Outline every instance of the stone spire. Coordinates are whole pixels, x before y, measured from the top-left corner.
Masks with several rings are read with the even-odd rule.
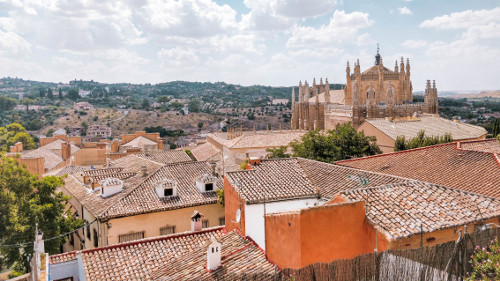
[[[330,90],[329,83],[327,78],[325,78],[325,103],[328,104],[331,102],[330,99]]]
[[[406,75],[410,76],[410,63],[409,58],[407,58],[406,71]]]
[[[322,87],[323,83],[323,80],[321,76],[320,80],[320,84]]]
[[[404,61],[403,57],[401,57],[400,67],[400,71],[403,75],[404,73]]]
[[[292,87],[292,98],[291,96],[292,102],[292,111],[295,104],[295,94],[294,87]]]
[[[396,59],[395,63],[394,72],[398,73],[398,63]]]
[[[379,52],[379,45],[377,42],[377,54],[375,56],[375,65],[380,65],[381,63],[381,56]]]
[[[299,102],[298,100],[299,104],[303,102],[303,90],[302,83],[303,82],[299,81],[299,94],[298,92],[299,98],[298,96]]]

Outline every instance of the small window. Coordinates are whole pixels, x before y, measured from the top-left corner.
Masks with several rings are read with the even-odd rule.
[[[71,234],[69,236],[69,242],[71,246],[74,246],[74,236],[75,235]]]
[[[86,233],[87,239],[89,239],[90,241],[91,237],[90,225],[87,225],[86,229]]]
[[[119,243],[122,243],[139,239],[143,239],[144,237],[144,232],[134,232],[136,233],[132,233],[121,235],[118,236],[119,240]]]
[[[225,225],[225,217],[220,217],[219,220],[219,225]]]
[[[160,235],[164,235],[171,234],[175,233],[175,226],[166,226],[161,228],[160,229]]]
[[[433,242],[437,239],[434,237],[430,237],[425,240],[428,242]]]
[[[202,228],[208,228],[209,227],[209,223],[208,220],[203,220],[202,223]]]
[[[206,183],[205,186],[205,191],[213,191],[213,183]]]
[[[173,194],[173,189],[171,188],[167,188],[169,189],[164,189],[164,195],[165,197],[172,196]]]
[[[93,239],[94,247],[98,247],[98,234],[96,229],[93,229]]]

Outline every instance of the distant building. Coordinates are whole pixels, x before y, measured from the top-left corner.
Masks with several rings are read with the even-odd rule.
[[[290,99],[273,99],[272,101],[272,105],[284,105],[288,104],[289,100]]]
[[[86,102],[74,102],[73,109],[76,110],[92,110],[95,108],[90,103]]]
[[[181,109],[185,115],[189,114],[189,110],[188,106],[185,106]]]
[[[112,131],[110,127],[103,125],[97,124],[93,124],[88,127],[86,135],[88,136],[86,137],[97,138],[107,138],[111,137],[112,133]]]
[[[426,136],[431,136],[436,137],[445,135],[447,133],[451,134],[453,140],[458,141],[485,139],[487,132],[483,127],[463,123],[442,118],[436,115],[424,115],[417,117],[410,117],[380,118],[366,119],[357,130],[363,131],[365,135],[377,137],[377,144],[384,153],[394,151],[394,145],[395,141],[398,136],[404,136],[406,140],[416,137],[420,131],[424,131]]]
[[[80,97],[85,97],[91,94],[91,91],[87,91],[80,89],[79,88],[79,93]]]
[[[161,107],[161,104],[157,102],[155,102],[151,104],[150,107],[153,108],[157,108]]]

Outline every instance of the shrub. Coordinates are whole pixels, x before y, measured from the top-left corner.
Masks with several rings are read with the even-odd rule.
[[[473,269],[469,276],[465,280],[499,280],[497,279],[500,275],[500,246],[496,237],[489,245],[481,248],[478,246],[476,246],[474,253],[471,257],[470,263],[471,263]]]

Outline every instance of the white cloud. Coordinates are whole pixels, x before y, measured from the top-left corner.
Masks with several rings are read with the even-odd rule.
[[[399,13],[402,14],[407,15],[411,15],[412,13],[412,12],[409,8],[405,7],[402,7],[398,8]]]
[[[31,54],[31,48],[29,43],[16,33],[9,31],[5,32],[0,29],[0,54],[12,56],[12,55],[19,56],[26,56]]]
[[[307,26],[296,26],[292,31],[292,35],[288,40],[287,47],[301,47],[315,45],[326,45],[334,43],[341,43],[346,40],[354,38],[358,31],[373,24],[373,20],[369,19],[369,14],[360,12],[347,13],[336,10],[328,25],[323,25],[318,28]]]
[[[356,44],[359,46],[362,46],[371,45],[375,44],[375,40],[371,37],[369,33],[364,33],[360,35],[359,35],[356,40]]]
[[[414,49],[423,47],[427,46],[427,42],[424,40],[414,40],[410,39],[405,41],[402,43],[402,46],[409,48],[410,48]]]

